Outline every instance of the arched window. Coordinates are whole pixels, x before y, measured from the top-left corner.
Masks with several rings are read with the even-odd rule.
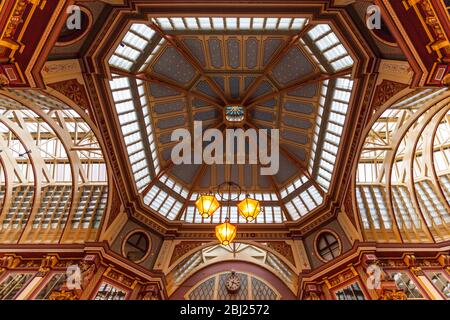
[[[448,232],[450,225],[450,159],[449,128],[450,110],[449,106],[450,96],[448,89],[433,90],[429,89],[421,89],[407,95],[382,112],[380,116],[373,121],[362,148],[356,175],[356,204],[359,210],[360,220],[366,239],[370,241],[409,242],[423,242],[444,241],[450,239]]]
[[[9,199],[0,209],[0,241],[13,242],[20,240],[38,242],[57,242],[64,236],[66,241],[95,241],[100,229],[102,218],[107,205],[108,189],[106,163],[96,136],[86,117],[49,95],[29,90],[20,90],[0,93],[0,158],[2,165],[0,176],[0,199]],[[83,230],[83,239],[79,238],[78,230]]]
[[[319,255],[324,261],[329,261],[335,258],[340,255],[341,251],[339,240],[330,232],[323,232],[317,237],[316,244],[316,248]]]

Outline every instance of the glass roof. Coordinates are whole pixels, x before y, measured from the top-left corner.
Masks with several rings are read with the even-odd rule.
[[[137,191],[141,194],[143,203],[153,211],[171,220],[182,220],[189,223],[218,222],[223,221],[226,210],[205,221],[196,211],[194,203],[199,194],[226,178],[235,179],[254,197],[262,201],[263,213],[253,223],[279,223],[298,219],[321,205],[331,183],[347,113],[352,97],[353,81],[350,77],[353,61],[344,44],[328,24],[309,25],[308,19],[291,17],[158,17],[147,23],[141,22],[131,24],[109,59],[112,77],[109,83],[117,117],[121,129]],[[179,127],[192,130],[192,120],[202,120],[206,127],[216,127],[223,130],[223,108],[234,103],[243,107],[245,125],[260,128],[280,128],[281,141],[281,170],[276,176],[258,177],[255,169],[244,166],[174,166],[167,157],[174,144],[167,140],[170,132]],[[233,222],[246,223],[239,218],[233,203],[230,216]],[[302,36],[290,45],[289,40],[298,35]],[[314,81],[306,81],[312,75],[316,76]],[[287,54],[281,55],[285,46]]]
[[[368,134],[361,154],[356,177],[356,197],[362,225],[369,240],[385,241],[402,240],[407,242],[428,241],[440,241],[449,239],[443,231],[450,225],[449,205],[450,195],[450,184],[448,130],[450,115],[448,109],[449,89],[434,90],[426,89],[415,91],[385,110],[373,124]]]
[[[5,163],[0,168],[0,202],[3,214],[0,222],[1,240],[6,243],[16,242],[21,233],[24,241],[36,240],[48,243],[58,243],[65,230],[74,234],[83,229],[83,234],[72,239],[66,235],[67,241],[93,241],[100,228],[107,202],[108,191],[106,163],[97,139],[90,126],[80,114],[52,97],[30,90],[13,90],[0,95],[0,163]],[[10,200],[4,203],[5,198]]]

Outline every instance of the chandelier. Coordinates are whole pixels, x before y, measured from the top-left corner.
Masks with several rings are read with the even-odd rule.
[[[230,223],[231,201],[235,202],[239,200],[243,191],[240,186],[234,182],[226,181],[219,185],[215,193],[211,192],[200,195],[195,203],[196,206],[200,214],[203,218],[208,218],[212,216],[221,205],[220,201],[228,203],[227,208],[227,215],[224,223],[217,225],[215,229],[215,233],[217,238],[222,245],[228,245],[235,239],[237,232],[237,227]],[[251,198],[249,194],[246,194],[245,198],[237,204],[237,208],[240,216],[241,216],[248,222],[254,221],[261,211],[261,207],[259,201]]]

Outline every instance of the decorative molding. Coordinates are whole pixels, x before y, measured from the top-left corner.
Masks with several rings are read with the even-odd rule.
[[[183,241],[175,245],[170,261],[169,266],[171,265],[180,258],[187,253],[192,250],[204,244],[206,242],[204,241]]]
[[[117,271],[111,267],[110,267],[105,271],[104,276],[117,282],[131,289],[132,289],[136,286],[137,282],[137,281],[126,275],[121,272]]]
[[[267,241],[267,246],[283,256],[295,266],[295,262],[291,245],[288,244],[284,241],[269,241],[268,243]]]
[[[359,275],[358,274],[355,268],[351,265],[350,266],[337,274],[329,278],[327,277],[323,278],[323,280],[329,289],[333,288],[340,285],[349,280],[357,277]]]
[[[50,87],[61,93],[71,100],[81,108],[86,111],[89,109],[89,102],[87,93],[83,84],[79,83],[77,79],[69,79],[71,80],[66,80],[49,84],[47,85]]]
[[[407,87],[409,86],[406,84],[401,83],[384,79],[376,88],[372,105],[373,108],[377,109],[380,107],[391,98],[396,94]]]

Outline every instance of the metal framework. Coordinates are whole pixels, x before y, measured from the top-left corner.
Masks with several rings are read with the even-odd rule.
[[[414,92],[388,108],[374,121],[365,141],[361,154],[356,175],[356,201],[359,211],[364,234],[367,240],[395,242],[435,242],[449,240],[450,211],[449,130],[450,93],[447,89],[437,90],[428,89]]]
[[[218,33],[224,36],[248,33],[264,37],[273,34],[284,36],[284,44],[266,61],[253,72],[255,79],[247,88],[239,104],[247,108],[247,114],[252,109],[261,109],[266,101],[275,98],[281,101],[293,100],[303,101],[288,93],[313,84],[318,84],[318,92],[313,99],[318,108],[311,116],[310,122],[315,122],[312,132],[313,136],[307,143],[312,147],[304,164],[283,146],[283,154],[298,167],[298,175],[284,185],[278,185],[272,176],[269,180],[273,190],[248,192],[262,202],[263,212],[253,223],[281,223],[288,220],[297,220],[322,204],[324,196],[330,186],[343,128],[351,98],[353,86],[351,76],[353,60],[329,24],[313,24],[307,18],[267,17],[262,18],[240,17],[160,17],[145,23],[133,23],[126,32],[109,60],[111,74],[110,89],[127,150],[137,192],[141,194],[144,204],[169,220],[180,220],[191,223],[220,223],[223,219],[222,211],[206,221],[197,214],[194,202],[198,196],[196,188],[202,175],[205,171],[205,165],[199,167],[189,188],[170,176],[175,165],[163,159],[158,152],[161,136],[169,134],[168,129],[156,128],[152,113],[154,101],[149,98],[149,85],[153,84],[177,92],[187,106],[174,114],[192,119],[192,97],[205,105],[203,110],[213,111],[216,107],[221,108],[231,104],[229,88],[221,87],[216,80],[225,71],[217,69],[213,61],[204,61],[186,45],[192,34],[212,40]],[[291,49],[300,50],[318,69],[306,78],[285,84],[277,84],[271,73],[280,61],[287,58]],[[152,64],[159,59],[161,51],[169,50],[192,66],[193,80],[183,83],[153,72]],[[244,120],[245,127],[263,127],[268,125],[262,120]],[[276,86],[271,92],[254,97],[268,82]],[[223,119],[208,122],[209,126],[226,129]],[[235,223],[246,223],[231,209],[231,221]],[[311,135],[311,130],[292,127],[291,132]],[[290,140],[283,136],[282,143],[288,146],[299,146],[297,142]]]
[[[0,212],[0,240],[4,243],[40,243],[80,242],[97,240],[108,198],[107,172],[105,161],[97,139],[90,126],[77,112],[49,96],[31,91],[1,92],[0,100],[0,200],[2,204]]]

